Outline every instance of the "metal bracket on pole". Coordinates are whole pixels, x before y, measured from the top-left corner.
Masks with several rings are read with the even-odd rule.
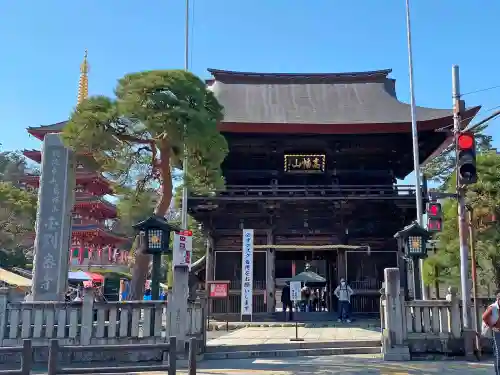
[[[456,199],[458,198],[458,194],[457,193],[453,193],[435,192],[430,192],[429,195],[432,200],[434,200],[446,198],[451,198]]]

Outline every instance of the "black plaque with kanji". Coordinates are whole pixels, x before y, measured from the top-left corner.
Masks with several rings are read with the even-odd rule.
[[[292,173],[325,173],[325,159],[326,159],[324,154],[291,154],[289,155],[285,155],[284,160],[284,168],[285,172]]]

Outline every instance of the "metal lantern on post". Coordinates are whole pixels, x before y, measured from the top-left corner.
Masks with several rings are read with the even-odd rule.
[[[159,289],[160,280],[161,260],[161,255],[172,251],[169,247],[170,241],[170,233],[178,230],[179,229],[169,224],[164,217],[154,215],[132,226],[134,229],[140,232],[143,243],[142,246],[142,251],[153,256],[151,291],[152,300],[159,300],[160,296]]]
[[[427,242],[431,236],[430,232],[424,228],[416,221],[405,227],[393,236],[398,240],[399,248],[404,251],[404,257],[408,262],[412,262],[414,270],[413,271],[414,283],[413,287],[414,297],[416,299],[421,295],[420,286],[420,280],[419,276],[422,271],[419,266],[419,259],[423,259],[427,257]],[[405,290],[406,295],[407,290]]]

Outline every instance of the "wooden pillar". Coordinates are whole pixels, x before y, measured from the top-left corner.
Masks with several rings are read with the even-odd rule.
[[[344,249],[339,249],[337,252],[337,273],[336,277],[337,283],[339,283],[341,278],[346,278],[346,253]]]
[[[332,285],[332,267],[330,255],[327,256],[326,275],[327,284],[326,289],[326,303],[328,312],[332,312],[332,292],[333,294]]]
[[[276,302],[275,269],[275,248],[267,248],[266,255],[266,290],[267,312],[270,313],[274,313],[275,311]],[[273,236],[272,229],[267,230],[267,245],[273,245]]]

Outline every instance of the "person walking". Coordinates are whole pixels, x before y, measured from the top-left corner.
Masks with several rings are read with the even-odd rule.
[[[484,336],[487,332],[485,331],[491,330],[493,335],[495,361],[494,366],[496,375],[500,375],[500,320],[499,316],[500,304],[500,292],[497,292],[496,297],[496,301],[488,307],[482,316],[483,324],[483,332]]]
[[[350,315],[350,301],[351,297],[354,293],[343,277],[340,283],[335,290],[334,294],[338,299],[338,317],[337,321],[340,322],[345,321],[349,324],[351,322]]]
[[[284,320],[287,321],[287,316],[286,312],[288,307],[289,311],[289,320],[292,321],[293,319],[293,308],[291,298],[290,287],[288,281],[283,288],[282,291],[281,297],[282,307],[283,305]]]

